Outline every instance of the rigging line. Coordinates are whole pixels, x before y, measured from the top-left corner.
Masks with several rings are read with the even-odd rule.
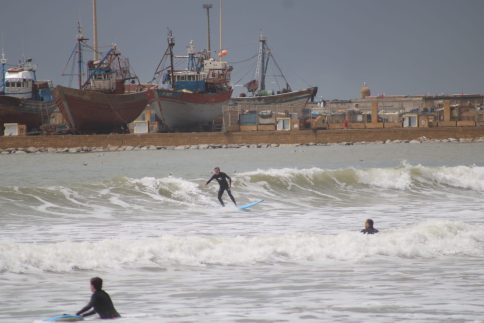
[[[67,68],[67,67],[71,61],[71,60],[76,54],[76,50],[77,50],[76,46],[75,46],[68,59],[66,64],[63,69],[61,75],[64,76],[65,76],[65,71]],[[73,64],[75,64],[74,62]]]
[[[237,84],[243,79],[250,73],[251,73],[255,70],[254,65],[256,65],[256,62],[253,62],[250,67],[251,68],[247,68],[247,72],[245,72],[245,74],[236,82],[234,83]]]
[[[254,74],[254,78],[256,78],[256,77],[255,73],[257,68],[258,62],[258,60],[254,60],[256,61],[252,61],[251,64],[247,64],[250,65],[246,68],[249,70],[253,72]]]
[[[88,44],[83,42],[83,46],[92,51],[92,52],[96,52],[94,48]],[[97,52],[101,57],[103,53],[101,50],[98,50]],[[112,46],[105,46],[103,47],[99,47],[102,48],[112,48]]]
[[[256,53],[256,54],[252,56],[249,58],[239,61],[231,62],[230,61],[227,63],[232,64],[237,64],[246,62],[251,60],[252,59],[253,59],[258,56],[258,53]]]
[[[73,76],[78,75],[74,72],[76,64],[75,59],[76,58],[78,53],[77,52],[78,50],[77,45],[75,45],[61,73],[61,76],[69,76],[68,82],[68,86],[71,87],[73,80]],[[70,69],[70,73],[65,73],[69,65]],[[82,71],[78,72],[82,74]]]
[[[129,62],[129,60],[130,59],[126,58],[128,68],[127,73],[128,75],[126,76],[130,78],[127,78],[131,80],[136,80],[139,86],[141,83],[141,82],[137,74],[132,66]]]
[[[73,78],[75,74],[75,66],[76,64],[74,63],[72,64],[71,65],[71,71],[70,71],[71,73],[69,78],[68,85],[70,87],[72,87]],[[82,76],[82,70],[78,72],[81,73]]]
[[[253,71],[248,69],[246,73],[236,82],[234,83],[237,84],[243,79],[250,73]]]
[[[284,75],[275,58],[272,54],[271,52],[270,55],[272,58],[274,62],[274,63],[281,74],[284,80],[285,80],[287,85],[289,85],[289,83]]]
[[[299,74],[295,72],[292,72],[294,73],[290,73],[295,76],[301,81],[308,87],[314,86],[314,84],[308,82]]]
[[[164,53],[157,66],[154,73],[152,80],[151,80],[147,83],[153,83],[156,81],[158,84],[159,82],[158,75],[162,76],[161,75],[162,73],[165,69],[165,63],[166,65],[165,56],[166,58],[169,52],[169,49],[167,48]]]

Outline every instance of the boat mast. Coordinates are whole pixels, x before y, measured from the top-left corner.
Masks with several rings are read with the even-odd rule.
[[[173,48],[175,44],[174,39],[173,35],[172,37],[172,32],[170,29],[168,37],[168,41],[170,60],[170,78],[171,84],[173,91],[175,88],[174,69],[174,59]]]
[[[82,68],[83,64],[82,51],[82,45],[84,41],[88,40],[88,39],[84,37],[80,23],[78,21],[78,35],[77,40],[78,44],[77,48],[78,54],[78,72],[79,70],[78,77],[79,89],[83,88],[82,87]]]
[[[94,56],[94,60],[97,61],[99,59],[98,46],[97,24],[97,19],[96,4],[96,0],[93,0],[92,3],[93,23],[93,42]]]
[[[266,46],[266,39],[261,32],[259,39],[259,43],[258,60],[256,70],[256,78],[258,82],[258,87],[259,91],[265,90],[265,82],[267,67],[267,60],[266,55],[267,51]]]
[[[219,17],[219,54],[221,54],[222,52],[222,3],[223,5],[222,0],[220,0]],[[223,59],[222,58],[222,57],[223,56],[219,55],[219,60]]]
[[[2,55],[0,61],[0,62],[2,66],[2,91],[0,93],[5,93],[5,74],[5,68],[7,61],[3,48],[2,49]]]
[[[212,8],[212,4],[203,4],[203,8],[206,9],[207,14],[207,18],[208,36],[208,58],[212,57],[211,56],[211,46],[210,24],[210,9]]]

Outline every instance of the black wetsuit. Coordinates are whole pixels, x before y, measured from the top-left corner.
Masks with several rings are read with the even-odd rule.
[[[231,179],[227,174],[223,172],[219,172],[218,174],[214,174],[207,182],[206,184],[208,184],[214,179],[216,179],[220,186],[218,194],[218,198],[223,207],[224,203],[222,199],[222,196],[225,190],[228,194],[233,203],[236,205],[236,202],[233,196],[232,196],[229,183],[230,182],[231,184]],[[227,179],[230,181],[228,182],[227,183]]]
[[[363,229],[362,228],[361,233],[366,234],[374,234],[380,232],[376,229],[374,228],[370,228],[368,229]]]
[[[109,295],[103,290],[97,290],[92,294],[90,302],[86,306],[76,313],[76,315],[88,316],[97,313],[99,314],[100,318],[105,319],[115,318],[120,317],[119,313],[117,312]],[[88,313],[82,314],[87,311],[92,308],[94,309]]]

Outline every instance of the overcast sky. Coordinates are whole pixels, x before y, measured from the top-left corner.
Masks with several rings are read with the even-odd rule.
[[[366,80],[373,94],[406,95],[452,93],[484,93],[484,0],[223,0],[223,47],[229,51],[227,61],[236,62],[248,58],[257,53],[259,32],[265,33],[272,51],[293,89],[319,86],[318,96],[325,99],[358,97],[360,84]],[[167,28],[172,29],[176,40],[175,51],[184,55],[188,41],[193,40],[198,49],[207,48],[206,13],[202,7],[203,3],[212,3],[212,48],[218,48],[218,20],[219,0],[97,0],[99,44],[105,48],[114,42],[130,60],[132,66],[142,81],[149,81],[166,47]],[[38,66],[38,79],[51,79],[56,84],[68,84],[68,78],[60,76],[75,44],[77,20],[83,25],[87,36],[92,39],[91,0],[0,0],[0,46],[4,49],[10,64],[15,64],[22,55],[33,58]],[[236,87],[254,73],[255,64],[234,64],[232,79]]]

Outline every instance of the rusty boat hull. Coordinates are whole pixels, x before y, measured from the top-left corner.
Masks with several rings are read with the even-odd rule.
[[[6,95],[2,95],[0,98],[0,130],[3,131],[5,123],[16,123],[26,125],[28,131],[33,131],[40,130],[41,125],[48,122],[49,117],[56,107],[53,101],[47,102],[38,100],[22,99]]]
[[[105,93],[92,90],[80,90],[61,86],[57,86],[54,90],[54,97],[57,105],[72,132],[77,133],[98,133],[125,132],[128,128],[128,124],[135,120],[143,111],[148,104],[151,90],[145,89],[139,92],[119,94]]]

